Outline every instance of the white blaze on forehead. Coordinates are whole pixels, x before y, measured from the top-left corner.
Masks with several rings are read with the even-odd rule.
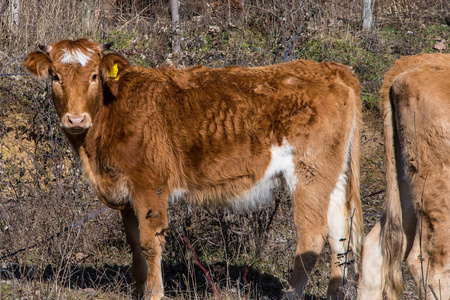
[[[62,50],[66,53],[61,57],[61,63],[66,64],[75,63],[79,63],[84,67],[89,62],[91,58],[91,54],[89,53],[94,52],[90,49],[88,49],[89,54],[85,54],[79,49],[74,49],[70,50],[64,49]]]

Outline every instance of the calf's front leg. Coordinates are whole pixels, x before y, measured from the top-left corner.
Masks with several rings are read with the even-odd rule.
[[[133,260],[132,263],[132,291],[134,299],[140,299],[144,298],[145,292],[145,284],[147,279],[148,273],[148,269],[146,260],[142,253],[140,242],[139,234],[138,221],[136,215],[131,207],[126,207],[125,209],[120,211],[121,212],[122,220],[124,225],[127,243],[131,246]]]
[[[167,229],[167,203],[168,195],[158,190],[143,193],[133,198],[133,206],[138,222],[140,247],[148,269],[145,287],[142,299],[159,300],[164,296],[164,291],[162,278],[161,265],[162,253],[165,241],[165,232]]]

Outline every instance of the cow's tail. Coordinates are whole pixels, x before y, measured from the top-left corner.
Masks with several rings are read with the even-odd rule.
[[[355,260],[358,262],[360,257],[364,232],[362,210],[360,195],[360,140],[362,121],[360,102],[359,100],[356,110],[355,122],[352,134],[350,148],[350,165],[348,197],[348,205],[350,221],[350,247],[357,259]],[[359,272],[358,263],[355,268],[356,272]]]
[[[392,102],[391,89],[384,87],[382,90],[382,105],[381,110],[383,115],[384,129],[384,133],[386,180],[385,214],[381,219],[381,230],[379,247],[382,249],[381,282],[384,296],[388,299],[400,299],[403,290],[402,265],[404,250],[406,245],[404,233],[402,225],[402,212],[396,166],[396,150],[401,151],[396,127],[395,112],[395,107]]]

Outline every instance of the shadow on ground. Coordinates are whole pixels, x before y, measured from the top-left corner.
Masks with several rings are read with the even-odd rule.
[[[66,264],[62,269],[52,265],[48,265],[44,268],[13,263],[8,264],[4,263],[0,270],[0,280],[38,281],[47,282],[57,280],[63,285],[75,289],[85,289],[90,288],[108,291],[120,291],[128,295],[131,282],[130,266],[122,266],[105,264],[97,267],[73,264]],[[212,265],[205,265],[215,285],[220,289],[232,289],[244,296],[249,293],[258,299],[282,299],[282,285],[278,279],[270,275],[259,272],[250,267],[226,266],[226,263],[217,263]],[[214,295],[204,273],[199,267],[195,266],[193,270],[182,264],[175,265],[163,264],[165,292],[168,297],[183,294],[196,293],[202,295],[209,294]]]
[[[0,268],[0,280],[39,281],[47,282],[57,280],[63,285],[75,289],[100,289],[104,291],[119,291],[128,295],[131,282],[130,266],[122,266],[105,264],[98,267],[86,266],[74,264],[68,264],[63,268],[58,269],[54,266],[48,265],[44,268],[20,265],[15,263],[5,264]],[[237,295],[241,295],[242,299],[261,299],[268,300],[283,299],[283,287],[278,278],[258,271],[250,267],[234,266],[229,266],[224,262],[221,262],[205,266],[217,288],[233,292]],[[165,294],[171,298],[183,294],[189,298],[189,294],[194,297],[200,295],[209,295],[213,296],[213,292],[207,280],[204,272],[197,266],[190,270],[183,264],[174,265],[164,264],[163,267],[165,287]],[[304,300],[320,299],[313,296],[304,295]]]

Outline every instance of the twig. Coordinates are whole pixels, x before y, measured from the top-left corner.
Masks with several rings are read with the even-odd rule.
[[[281,57],[273,53],[267,51],[263,49],[255,48],[255,50],[261,51],[274,56],[275,59],[279,59],[283,62],[287,62],[290,56],[290,53],[292,49],[300,35],[303,30],[304,26],[309,20],[313,11],[312,7],[306,15],[306,17],[296,34],[291,36],[288,43],[286,32],[285,24],[283,16],[282,18],[281,16],[281,20],[283,32],[283,42],[286,49],[284,56],[285,57]],[[299,54],[293,57],[295,59],[301,55],[304,50],[302,50]],[[291,59],[289,60],[292,60],[292,56]],[[292,55],[294,54],[293,52]]]
[[[253,48],[256,50],[264,52],[271,55],[276,59],[283,60],[281,57],[275,54],[263,49],[257,48]]]
[[[1,9],[0,12],[0,19],[3,14],[9,1],[10,0],[5,0],[4,4],[3,4]]]
[[[438,297],[433,288],[431,284],[428,284],[428,286],[429,288],[436,300],[442,299],[442,297]],[[440,279],[439,281],[439,286],[440,284]],[[440,287],[439,290],[440,292]]]
[[[290,40],[289,44],[286,50],[285,55],[283,62],[285,62],[288,60],[289,56],[289,52],[290,52],[292,47],[300,35],[303,30],[303,28],[307,21],[309,21],[311,13],[312,13],[312,7],[307,14],[305,19],[301,25],[296,35],[293,35]],[[296,58],[304,51],[302,50],[299,55],[298,55],[293,58]],[[284,27],[285,25],[283,21],[283,23],[283,31],[285,31]],[[285,40],[285,44],[286,46],[286,42]]]
[[[8,58],[9,59],[11,59],[5,52],[1,51],[0,50],[0,54]]]
[[[197,61],[197,64],[201,62],[202,60],[207,59],[213,57],[214,57],[218,58],[222,60],[229,66],[230,66],[230,64],[223,56],[219,55],[210,54],[206,54]]]
[[[118,29],[121,30],[131,22],[138,18],[142,13],[150,7],[153,3],[151,3],[148,5],[143,9],[135,16],[130,20],[129,20]]]
[[[184,235],[184,240],[192,252],[194,259],[195,263],[204,273],[214,292],[214,293],[219,300],[222,300],[220,295],[216,287],[209,274],[209,272],[198,260],[194,249],[192,245],[190,244],[186,235]]]
[[[0,70],[0,75],[4,76],[5,75],[9,75],[7,74],[3,74],[3,71],[10,65],[14,62],[21,59],[25,57],[25,55],[20,57],[19,57],[12,60],[5,64],[1,71]],[[28,73],[21,73],[19,74],[12,74],[15,75],[25,75]]]
[[[104,207],[103,209],[94,213],[90,215],[85,219],[78,222],[70,226],[66,226],[63,230],[45,239],[30,246],[26,247],[20,249],[0,257],[0,260],[13,256],[19,253],[36,247],[44,243],[49,241],[55,237],[59,236],[63,233],[69,230],[81,225],[90,219],[101,213],[107,209],[107,207]]]
[[[30,74],[27,73],[0,73],[1,78],[2,77],[11,76],[26,76]]]
[[[55,149],[55,145],[53,128],[51,118],[51,114],[45,112],[37,100],[35,99],[36,104],[39,108],[44,116],[47,118],[49,125],[50,136],[52,153],[52,157],[54,165],[55,179],[57,184],[58,192],[59,194],[61,188],[57,167],[57,162]],[[46,93],[48,96],[48,86],[47,89]]]
[[[350,245],[352,234],[353,220],[356,208],[355,210],[354,208],[350,219],[350,225],[349,232],[348,236],[349,236],[347,243],[347,249],[345,253],[345,261],[346,263],[345,268],[347,268],[347,270],[344,271],[344,280],[343,284],[345,284],[345,278],[347,274],[348,267],[349,262],[348,259],[348,255],[350,247]]]
[[[377,213],[364,214],[363,217],[366,218],[376,216],[380,216],[384,213],[382,212],[375,212]]]
[[[363,197],[361,200],[363,200],[367,198],[375,196],[384,192],[385,192],[385,189],[384,189],[377,191]]]
[[[280,197],[276,197],[275,204],[275,206],[271,213],[269,220],[266,226],[264,231],[267,232],[269,230],[272,223],[275,215],[278,210],[279,205],[281,201],[280,202]]]
[[[348,257],[348,253],[353,250],[350,250],[350,246],[352,230],[353,220],[355,212],[354,208],[351,216],[350,219],[350,226],[348,235],[348,239],[344,238],[343,238],[339,240],[345,242],[343,241],[347,240],[347,247],[345,252],[343,253],[338,253],[338,258],[340,257],[344,257],[344,262],[336,264],[341,267],[343,267],[343,273],[342,284],[345,285],[348,271],[348,265],[349,265],[354,261],[349,261]]]
[[[373,138],[378,132],[379,131],[375,130],[370,137],[371,138],[367,138],[366,141],[362,142],[361,145],[364,145],[373,140]],[[366,137],[365,133],[364,136],[362,134],[361,139],[364,137]],[[380,127],[379,125],[377,129],[380,129]]]

